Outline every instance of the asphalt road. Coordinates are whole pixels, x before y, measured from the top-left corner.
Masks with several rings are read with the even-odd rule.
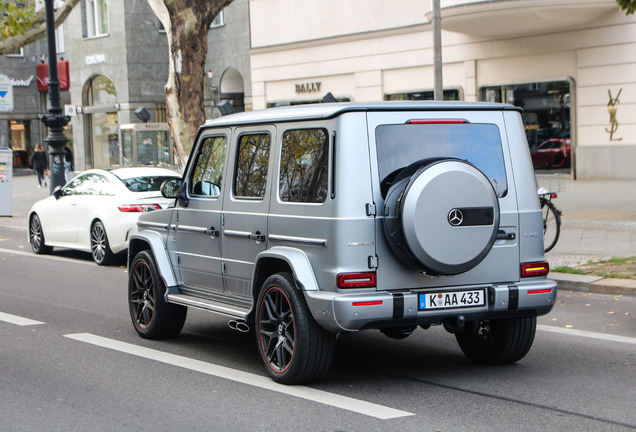
[[[139,338],[131,325],[126,302],[127,271],[122,266],[97,267],[87,254],[58,250],[48,256],[34,256],[26,240],[26,230],[0,227],[0,429],[4,431],[58,431],[79,430],[102,431],[453,431],[601,431],[636,430],[636,297],[560,292],[554,312],[542,318],[531,353],[515,365],[499,367],[475,366],[465,359],[452,336],[440,328],[419,330],[405,340],[392,340],[373,330],[339,337],[335,365],[325,381],[306,387],[278,386],[268,379],[259,360],[253,333],[238,333],[228,328],[224,318],[191,309],[183,333],[170,341],[149,341]]]

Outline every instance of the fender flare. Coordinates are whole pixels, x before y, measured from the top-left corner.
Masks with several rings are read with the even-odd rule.
[[[260,253],[257,257],[254,272],[253,281],[258,281],[262,262],[267,259],[274,259],[281,260],[287,263],[290,268],[297,283],[298,287],[301,291],[319,291],[318,284],[314,274],[313,269],[309,260],[305,253],[299,249],[285,246],[276,246]]]
[[[163,235],[155,231],[145,230],[131,236],[129,241],[128,256],[128,270],[130,275],[132,262],[136,254],[140,251],[146,249],[150,249],[155,259],[156,264],[160,274],[167,288],[173,287],[177,285],[177,281],[167,252]]]

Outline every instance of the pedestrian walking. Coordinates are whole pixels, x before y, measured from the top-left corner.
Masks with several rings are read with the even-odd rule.
[[[35,170],[38,178],[38,188],[42,188],[42,182],[46,187],[47,185],[45,176],[48,170],[48,157],[46,153],[42,148],[41,144],[37,144],[34,152],[31,158],[30,167]]]
[[[66,166],[65,175],[66,182],[69,182],[71,179],[71,173],[74,169],[74,165],[73,154],[68,144],[65,144],[64,150],[65,154],[65,168]]]

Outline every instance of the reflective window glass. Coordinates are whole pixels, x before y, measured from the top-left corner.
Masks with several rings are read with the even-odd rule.
[[[267,183],[267,178],[271,138],[269,134],[248,134],[240,136],[236,163],[233,192],[235,197],[246,198],[260,198],[264,197]]]
[[[329,148],[327,131],[323,129],[306,129],[304,130],[293,130],[285,132],[282,143],[279,179],[279,196],[282,201],[306,203],[321,203],[325,201],[327,195],[328,179]]]
[[[200,147],[193,172],[189,184],[189,195],[213,197],[219,197],[221,192],[221,188],[224,169],[225,156],[227,144],[227,139],[224,135],[217,137],[209,137],[205,139]]]
[[[455,158],[468,161],[477,167],[487,176],[496,192],[501,197],[507,193],[507,182],[499,128],[493,124],[478,124],[462,123],[460,124],[417,124],[387,125],[379,126],[376,131],[377,153],[382,196],[385,196],[393,181],[403,169],[414,163],[422,162],[426,159]]]

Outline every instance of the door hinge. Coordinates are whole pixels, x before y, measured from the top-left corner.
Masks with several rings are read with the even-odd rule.
[[[370,269],[374,269],[378,268],[378,257],[376,256],[369,256],[368,259],[368,268]]]
[[[222,273],[225,274],[227,273],[226,267],[226,263],[224,262],[222,262]]]
[[[376,216],[376,205],[372,203],[367,203],[366,206],[366,212],[367,216]]]

